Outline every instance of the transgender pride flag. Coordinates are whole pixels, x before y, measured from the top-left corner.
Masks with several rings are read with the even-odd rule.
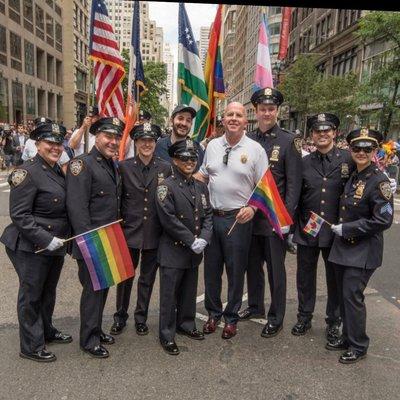
[[[269,42],[268,33],[267,20],[265,12],[263,12],[261,18],[259,30],[259,38],[257,52],[257,58],[254,79],[254,84],[253,88],[254,92],[260,89],[267,87],[273,88],[273,81],[271,63],[270,55],[269,50]]]

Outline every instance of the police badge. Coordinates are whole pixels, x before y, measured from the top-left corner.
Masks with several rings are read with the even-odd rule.
[[[146,132],[151,132],[152,128],[150,123],[147,122],[143,124],[143,131]]]
[[[280,146],[274,146],[271,154],[270,161],[273,161],[278,162],[279,160],[279,158]]]
[[[349,168],[348,163],[342,163],[341,166],[341,178],[348,178],[349,176]]]
[[[75,160],[72,160],[69,165],[69,168],[73,176],[76,176],[80,174],[83,169],[83,161],[79,159]]]
[[[15,187],[16,187],[23,182],[26,177],[27,173],[27,171],[23,169],[15,169],[11,175],[11,180],[10,178],[11,184]]]
[[[300,137],[296,137],[294,140],[294,144],[297,151],[301,154],[302,152],[301,153],[302,147],[302,139]]]
[[[360,180],[357,184],[356,187],[356,191],[353,197],[356,199],[360,199],[362,198],[365,187],[365,182],[364,182]]]
[[[242,154],[240,159],[243,164],[244,164],[248,161],[248,157],[247,154]]]
[[[161,185],[157,187],[157,193],[158,199],[162,202],[163,202],[168,192],[168,187],[164,185]]]
[[[326,117],[325,114],[321,113],[323,114],[319,114],[317,117],[318,121],[320,122],[324,122],[326,121]]]
[[[385,199],[390,200],[392,196],[393,195],[390,187],[390,183],[386,181],[385,182],[381,182],[379,186],[380,191],[382,195]]]
[[[117,118],[113,118],[113,120],[112,124],[118,126],[120,126],[120,120]]]
[[[268,87],[268,89],[267,87],[264,91],[264,95],[269,96],[273,95],[272,94],[272,89]]]
[[[201,198],[203,209],[206,209],[208,205],[207,202],[207,200],[205,194],[201,194]]]
[[[162,173],[158,173],[158,184],[162,183],[162,182],[164,179],[164,174]]]

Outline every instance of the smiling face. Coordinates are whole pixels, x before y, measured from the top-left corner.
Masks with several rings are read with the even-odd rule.
[[[224,114],[223,125],[227,134],[233,134],[231,135],[239,134],[243,132],[245,127],[246,127],[247,121],[245,109],[241,103],[234,102],[227,105]]]
[[[172,126],[173,132],[175,135],[177,139],[181,139],[185,138],[189,135],[192,125],[192,123],[193,119],[191,114],[192,113],[184,111],[186,112],[180,112],[174,115],[172,119]]]
[[[148,138],[139,138],[135,140],[135,144],[137,152],[138,155],[143,157],[148,158],[152,156],[155,150],[156,142],[154,139]]]
[[[274,104],[257,104],[256,110],[255,114],[259,125],[259,128],[263,131],[267,130],[273,127],[277,123],[278,113],[278,106]]]
[[[372,146],[364,147],[360,147],[355,144],[350,146],[350,150],[353,161],[356,163],[357,167],[358,170],[362,170],[370,165],[377,151],[376,147],[372,144],[370,145]]]
[[[57,163],[60,158],[63,151],[63,147],[62,143],[58,143],[45,140],[39,140],[41,141],[36,141],[36,145],[38,154],[51,166],[53,166]]]
[[[333,146],[333,141],[336,136],[336,131],[332,129],[328,129],[320,130],[314,129],[311,131],[311,135],[313,142],[318,150],[330,150]]]
[[[100,132],[96,134],[95,143],[96,147],[101,154],[107,159],[111,158],[115,155],[118,150],[119,143],[120,141],[120,137],[114,134],[105,132]]]

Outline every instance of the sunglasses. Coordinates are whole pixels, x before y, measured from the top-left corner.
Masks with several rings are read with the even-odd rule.
[[[360,153],[362,150],[365,154],[369,154],[372,153],[375,148],[373,147],[362,147],[352,146],[351,149],[352,152],[355,153]]]
[[[177,157],[180,161],[185,162],[191,161],[192,162],[197,162],[198,158],[197,156],[187,156],[181,155],[183,156],[177,156],[176,159]]]
[[[229,147],[225,149],[225,155],[223,157],[223,162],[226,166],[228,163],[229,154],[232,149],[233,148]]]

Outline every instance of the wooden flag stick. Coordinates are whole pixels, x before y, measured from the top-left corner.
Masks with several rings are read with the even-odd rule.
[[[65,243],[84,235],[98,230],[123,221],[123,219],[120,219],[111,223],[106,224],[97,228],[92,229],[88,231],[74,236],[67,239],[62,239],[63,241],[63,243]],[[47,249],[43,249],[36,251],[35,254],[40,253],[46,250]]]
[[[228,232],[227,235],[228,237],[230,234],[233,230],[238,221],[239,220],[235,220],[234,224],[232,226]]]
[[[326,223],[330,226],[333,224],[329,222],[316,213],[314,212],[312,212],[316,215]]]

